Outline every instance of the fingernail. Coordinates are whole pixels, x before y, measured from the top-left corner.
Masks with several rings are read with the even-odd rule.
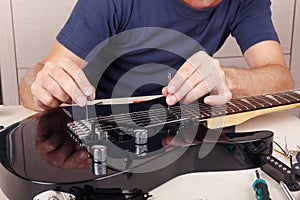
[[[212,104],[212,98],[209,96],[204,98],[204,103],[207,104]]]
[[[84,106],[86,102],[86,97],[82,96],[79,96],[76,100],[77,104],[81,105],[79,106]]]
[[[93,91],[90,87],[86,87],[85,89],[84,87],[84,93],[87,97],[88,96],[92,95]]]
[[[173,104],[177,103],[177,100],[175,96],[173,95],[169,96],[171,95],[167,96],[167,100],[166,98],[168,104],[171,105],[175,105]]]
[[[171,85],[167,87],[168,93],[172,93],[171,94],[175,93],[175,87],[172,85]]]

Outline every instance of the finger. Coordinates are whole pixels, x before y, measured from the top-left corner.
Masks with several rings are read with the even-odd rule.
[[[31,92],[36,104],[40,107],[45,108],[49,107],[50,108],[56,107],[56,106],[60,104],[60,102],[56,99],[50,94],[49,94],[47,90],[44,89],[43,84],[44,83],[43,80],[45,80],[49,78],[49,76],[45,72],[44,70],[40,70],[42,71],[38,72],[35,80],[32,84],[30,90],[31,88]]]
[[[206,53],[204,51],[200,51],[194,54],[189,58],[187,60],[179,69],[178,71],[168,85],[169,93],[173,93],[177,91],[176,90],[180,88],[183,83],[201,66],[210,66],[212,62],[213,59]],[[203,73],[205,73],[205,70],[203,70]],[[204,74],[204,78],[206,76],[208,76]]]
[[[195,88],[192,89],[194,90],[189,91],[189,93],[182,99],[182,103],[184,104],[188,104],[191,103],[207,94],[210,91],[206,83],[204,82],[206,81],[202,81],[202,82],[198,84]]]
[[[168,94],[167,87],[163,87],[162,91],[162,95],[166,97]]]
[[[185,104],[191,103],[192,102],[200,98],[206,94],[210,91],[210,90],[207,83],[206,85],[207,77],[205,76],[209,76],[209,73],[203,74],[202,73],[202,67],[200,66],[183,84],[174,94],[168,94],[166,102],[167,100],[168,105],[173,105],[179,101],[180,101]],[[204,70],[207,71],[209,70]]]
[[[59,61],[60,66],[70,75],[79,87],[82,92],[84,93],[84,95],[90,98],[95,98],[95,88],[91,85],[86,76],[81,68],[76,65],[73,61],[67,58],[64,58]],[[92,100],[94,99],[89,99]]]
[[[207,77],[206,77],[197,84],[193,89],[188,92],[182,100],[182,103],[187,104],[188,104],[202,97],[207,94],[215,88],[218,87],[219,83],[221,86],[223,83],[222,79],[217,75],[211,74]],[[199,80],[202,79],[200,74],[199,76]],[[222,89],[223,91],[223,88],[219,88]],[[196,81],[195,79],[194,83]]]
[[[168,85],[166,89],[163,89],[163,95],[166,95],[166,101],[168,105],[173,105],[180,101],[186,94],[188,92],[192,89],[192,87],[190,83],[186,83],[186,82],[190,77],[196,71],[196,67],[192,65],[191,64],[191,63],[187,61],[183,65],[178,71]]]
[[[168,83],[167,92],[170,94],[174,94],[184,83],[197,69],[198,66],[194,66],[191,62],[187,61],[179,68],[179,69],[173,78],[171,79],[169,85]]]
[[[203,76],[200,72],[200,70],[196,70],[183,84],[174,94],[175,95],[177,100],[179,101],[183,99],[186,99],[186,96],[190,93],[195,90],[195,86],[196,88],[198,84],[199,84],[204,81],[206,77]],[[195,98],[193,98],[193,100],[185,103],[189,103],[195,100]],[[196,95],[196,97],[200,98],[202,96]],[[206,88],[205,88],[206,90],[204,91],[209,92]],[[203,93],[202,95],[204,95]],[[184,101],[183,102],[184,104]]]
[[[31,87],[31,91],[35,102],[38,106],[44,109],[47,109],[57,107],[62,103],[58,100],[52,95],[48,93],[48,91],[43,88],[40,84],[35,84],[34,82]]]
[[[179,101],[186,96],[186,94],[192,90],[195,86],[196,85],[212,73],[215,73],[215,64],[214,59],[212,59],[209,55],[202,51],[196,53],[188,59],[178,71],[168,86],[168,90],[167,91],[169,95],[168,95],[166,100],[169,105],[173,105]]]
[[[225,89],[223,92],[216,95],[211,95],[204,98],[204,103],[211,105],[221,105],[226,103],[232,98],[232,94],[229,89]]]
[[[37,106],[43,110],[49,110],[54,108],[55,107],[51,107],[44,104],[40,101],[35,98],[34,97],[34,102]],[[59,104],[60,103],[56,104],[59,105]]]
[[[45,65],[44,70],[48,71],[47,72],[60,86],[72,99],[75,102],[79,105],[81,106],[85,106],[86,104],[86,99],[85,95],[79,88],[73,79],[62,67],[63,66],[57,66],[54,64],[50,62],[47,62]]]
[[[53,94],[51,95],[55,97],[55,98],[61,102],[65,102],[65,103],[69,101],[70,97],[60,86],[52,77],[50,77],[44,81],[44,86],[45,90],[47,90],[49,94]]]

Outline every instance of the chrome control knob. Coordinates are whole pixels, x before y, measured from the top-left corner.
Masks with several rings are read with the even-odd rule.
[[[92,146],[93,160],[93,173],[98,176],[99,175],[103,175],[107,173],[107,147],[103,145],[94,145]]]
[[[146,129],[136,129],[135,131],[134,129],[135,141],[135,152],[137,156],[144,156],[146,155],[148,150],[147,147],[148,137],[148,133]]]

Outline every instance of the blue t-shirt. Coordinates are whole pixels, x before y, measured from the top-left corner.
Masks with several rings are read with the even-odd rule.
[[[97,98],[105,98],[138,95],[161,94],[161,87],[167,84],[168,71],[175,75],[176,70],[184,63],[186,59],[198,51],[203,50],[212,55],[219,49],[230,34],[235,37],[243,53],[251,46],[261,41],[270,40],[279,41],[271,20],[270,0],[224,0],[215,7],[204,9],[193,9],[180,0],[79,0],[66,24],[58,35],[57,40],[63,45],[81,58],[86,59],[89,63],[85,71],[91,83],[97,87]]]

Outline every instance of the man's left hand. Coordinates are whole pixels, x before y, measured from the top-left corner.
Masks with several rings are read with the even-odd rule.
[[[173,105],[180,101],[184,104],[188,104],[208,94],[204,99],[204,103],[211,105],[219,105],[223,104],[227,102],[232,98],[232,94],[226,82],[225,75],[224,71],[222,69],[218,60],[211,57],[203,51],[199,51],[189,58],[180,68],[175,75],[171,80],[167,87],[163,87],[162,94],[166,97],[166,101],[168,105]]]

